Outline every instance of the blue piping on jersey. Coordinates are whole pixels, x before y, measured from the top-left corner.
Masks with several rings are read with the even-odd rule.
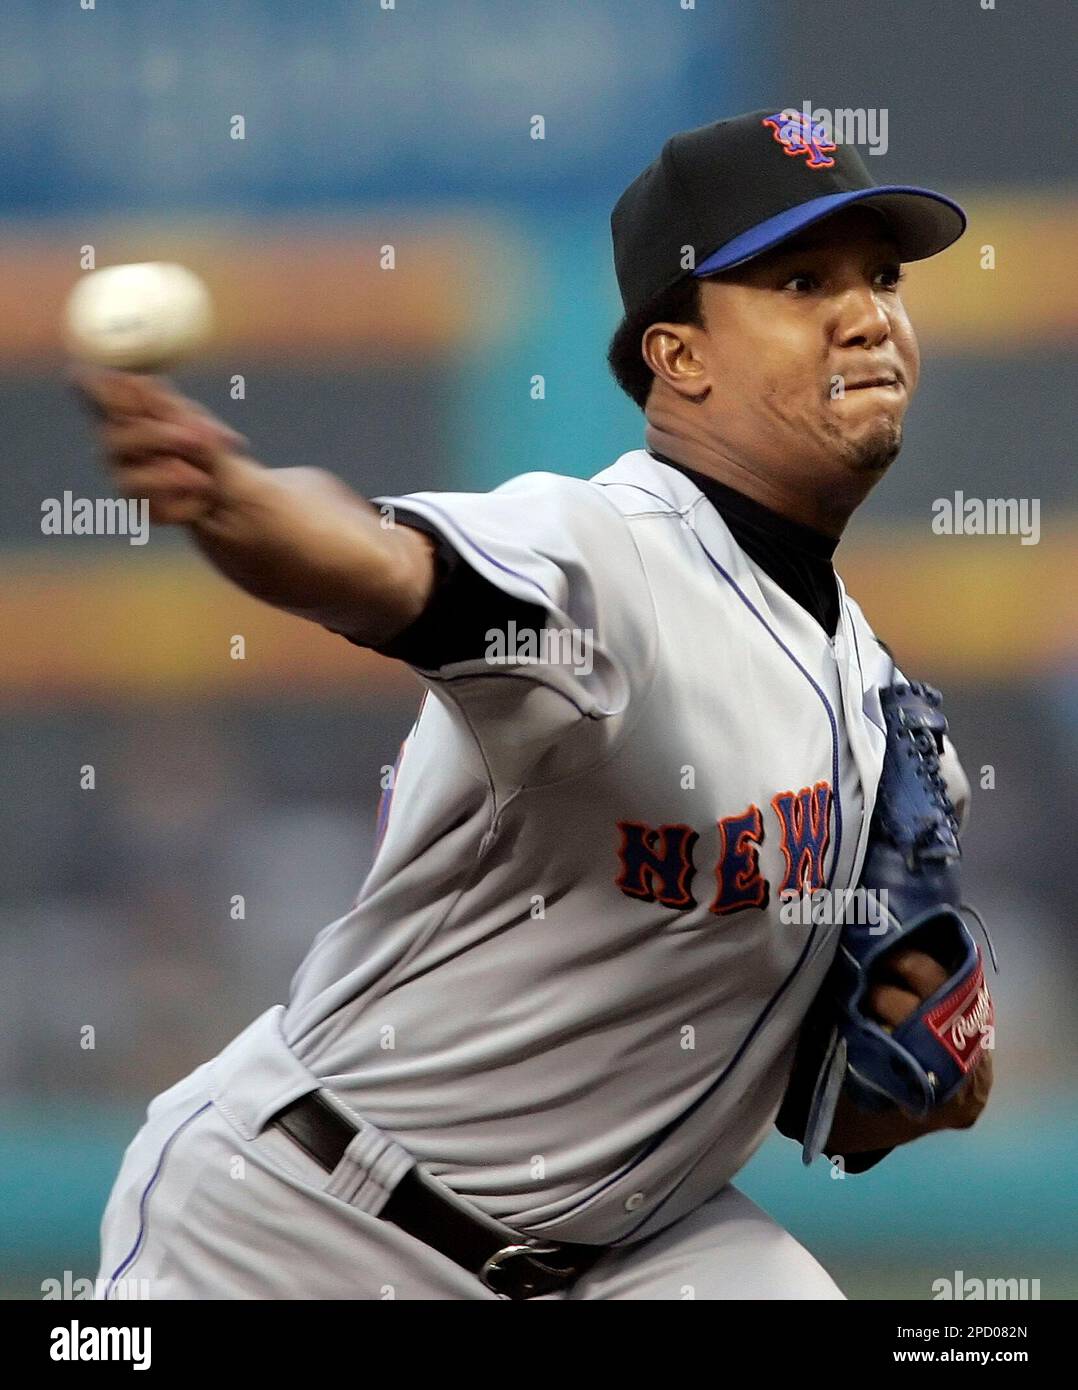
[[[139,1227],[135,1242],[130,1251],[110,1277],[104,1297],[107,1300],[115,1282],[134,1261],[140,1252],[148,1229],[148,1218],[147,1205],[150,1194],[160,1178],[166,1158],[174,1142],[181,1132],[195,1119],[211,1107],[213,1101],[207,1101],[178,1125],[163,1145],[155,1168],[142,1193],[139,1204]]]
[[[848,605],[845,605],[851,631],[853,635],[855,655],[857,661],[859,677],[862,690],[862,712],[869,721],[885,735],[887,734],[886,721],[881,723],[879,719],[875,718],[866,703],[866,695],[864,671],[860,655],[856,626],[849,611]]]
[[[536,589],[550,606],[555,602],[536,580],[509,567],[487,552],[461,528],[453,516],[433,503],[413,498],[413,509],[417,509],[414,504],[416,502],[443,517],[465,542],[485,560],[504,573],[518,579]]]
[[[390,808],[395,790],[397,776],[404,750],[403,741],[391,770],[389,787],[383,789],[379,801],[376,813],[375,844],[375,856],[380,849],[388,824]]]
[[[617,1174],[603,1188],[608,1188],[627,1175],[658,1148],[666,1139],[712,1097],[730,1075],[802,967],[814,942],[818,924],[814,922],[798,960],[751,1027],[722,1073],[684,1112],[671,1122]],[[806,679],[819,697],[828,715],[832,739],[833,802],[836,830],[831,867],[826,886],[831,887],[838,865],[842,835],[842,824],[837,721],[832,707],[825,693],[722,566],[712,555],[694,529],[693,534],[708,560]],[[650,1221],[676,1193],[695,1168],[694,1164],[665,1197],[634,1227],[618,1240],[619,1245]],[[636,484],[628,485],[666,504],[670,517],[683,515],[669,500]]]
[[[835,809],[836,833],[832,869],[826,886],[830,887],[837,865],[842,835],[841,801],[839,783],[838,733],[834,711],[825,693],[748,598],[729,574],[711,554],[694,528],[692,534],[710,562],[810,684],[824,705],[830,723],[833,749],[832,771],[833,802]],[[664,503],[669,510],[664,514],[674,516],[684,515],[670,500],[636,484],[611,483],[598,486],[630,486]]]
[[[798,959],[778,989],[765,1006],[722,1073],[684,1112],[669,1124],[618,1173],[613,1176],[599,1191],[607,1189],[623,1178],[659,1147],[664,1140],[696,1112],[724,1083],[756,1037],[802,967],[814,943],[818,924],[814,922]],[[832,740],[832,785],[835,820],[835,836],[827,887],[831,888],[838,865],[842,839],[842,818],[837,721],[832,707],[825,693],[727,572],[711,554],[694,529],[693,534],[708,560],[806,679],[820,699],[828,716]],[[532,585],[549,603],[553,602],[537,582],[499,562],[461,531],[461,536],[485,559],[503,572]],[[664,504],[664,515],[679,516],[683,513],[668,499],[636,484],[600,483],[599,487],[630,486]],[[661,1202],[618,1242],[624,1241],[645,1224],[671,1199],[691,1172],[691,1167]],[[423,503],[455,525],[453,518],[431,503]],[[447,680],[474,678],[466,676],[441,678]],[[508,673],[490,673],[504,680]]]
[[[710,553],[694,530],[693,533],[712,566],[720,573],[729,585],[810,684],[824,705],[830,724],[832,740],[832,776],[833,802],[835,813],[835,839],[831,870],[826,885],[829,889],[837,868],[842,839],[842,818],[840,789],[839,744],[837,723],[834,711],[824,691],[759,612],[727,572]]]
[[[558,607],[553,599],[536,580],[504,564],[486,551],[458,525],[452,515],[432,503],[423,501],[422,505],[429,508],[450,523],[463,541],[481,557],[502,572],[534,588],[542,597],[549,608]],[[427,673],[429,679],[440,684],[449,684],[455,681],[489,678],[502,680],[511,679],[525,680],[533,684],[542,684],[536,676],[506,671],[477,671],[460,673],[452,676],[442,676],[436,673]],[[581,705],[567,692],[557,687],[547,686],[567,701],[581,716],[595,720],[607,717],[604,713],[598,713]]]

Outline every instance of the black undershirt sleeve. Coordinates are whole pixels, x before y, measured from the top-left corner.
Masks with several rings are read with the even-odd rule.
[[[373,649],[383,655],[398,659],[423,670],[437,670],[447,665],[481,657],[490,643],[487,634],[491,629],[504,630],[512,619],[519,629],[541,630],[547,623],[547,611],[542,605],[530,604],[507,595],[470,566],[434,525],[416,514],[397,507],[395,520],[431,536],[435,543],[436,578],[434,591],[423,613],[409,627],[388,642]]]

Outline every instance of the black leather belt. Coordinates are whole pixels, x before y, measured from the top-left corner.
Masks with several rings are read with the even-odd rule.
[[[467,1269],[494,1293],[519,1301],[562,1290],[596,1261],[606,1247],[578,1245],[546,1245],[522,1237],[518,1243],[505,1243],[505,1228],[477,1211],[455,1203],[414,1165],[396,1186],[378,1215]],[[335,1170],[357,1131],[353,1121],[317,1090],[285,1106],[272,1120],[329,1173]]]

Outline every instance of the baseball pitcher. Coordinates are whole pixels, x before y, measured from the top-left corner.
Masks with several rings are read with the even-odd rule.
[[[154,1100],[124,1159],[102,1223],[102,1275],[110,1295],[137,1277],[159,1298],[514,1299],[842,1298],[820,1263],[731,1184],[773,1128],[857,1173],[903,1142],[975,1122],[990,1091],[992,1011],[980,954],[961,913],[958,840],[970,791],[949,741],[939,694],[898,669],[834,570],[833,553],[852,515],[897,458],[920,359],[901,293],[902,265],[943,251],[966,223],[957,204],[923,188],[874,184],[860,158],[791,110],[762,110],[675,135],[619,199],[612,216],[614,258],[625,314],[608,352],[612,372],[645,415],[644,441],[589,480],[530,472],[484,494],[430,492],[365,501],[320,469],[262,467],[241,437],[156,378],[96,371],[82,376],[115,482],[124,495],[148,498],[153,521],[183,525],[210,563],[249,593],[413,668],[426,691],[380,810],[378,854],[354,906],[317,935],[289,993],[211,1060]]]

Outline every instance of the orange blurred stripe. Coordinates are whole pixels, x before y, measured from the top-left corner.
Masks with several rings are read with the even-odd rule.
[[[951,675],[989,681],[1067,667],[1078,658],[1078,607],[1074,557],[1078,551],[1078,519],[1070,519],[1043,530],[1038,545],[1022,546],[1017,536],[925,536],[924,527],[913,533],[888,527],[857,528],[856,538],[842,543],[836,559],[848,591],[859,602],[875,631],[893,648],[913,674],[921,666],[942,677]]]
[[[45,699],[239,698],[251,701],[417,693],[417,681],[403,666],[355,647],[316,626],[261,605],[213,574],[200,559],[181,550],[151,558],[133,547],[131,557],[93,561],[45,560],[40,553],[8,553],[6,580],[0,592],[0,624],[5,635],[0,698],[17,703]],[[937,537],[891,527],[859,528],[838,552],[838,569],[871,623],[910,671],[993,682],[1061,668],[1076,661],[1078,625],[1074,557],[1078,550],[1078,517],[1043,531],[1039,545],[1023,547],[1016,537]],[[229,646],[234,634],[246,639],[246,659],[232,660]]]
[[[379,218],[368,212],[348,229],[329,223],[239,223],[231,226],[185,224],[180,228],[125,223],[114,228],[71,231],[53,226],[32,236],[8,233],[0,242],[5,273],[0,279],[0,359],[55,359],[62,354],[60,324],[64,300],[79,278],[82,243],[94,243],[97,266],[147,260],[174,260],[188,266],[205,279],[213,295],[216,319],[213,354],[236,354],[238,372],[246,360],[279,356],[392,358],[443,354],[454,346],[495,336],[515,311],[520,281],[511,269],[523,259],[512,255],[505,233],[480,220],[388,212]],[[396,268],[380,268],[382,246],[394,246]]]
[[[404,667],[353,645],[314,625],[261,604],[214,575],[197,557],[176,553],[168,557],[58,564],[25,555],[17,562],[10,556],[0,602],[0,623],[5,634],[4,662],[0,666],[0,696],[19,703],[39,697],[88,700],[217,697],[257,700],[355,693],[357,699],[389,693],[418,693],[417,681]],[[229,654],[234,636],[244,638],[245,659],[237,660]]]
[[[937,257],[908,266],[904,298],[923,344],[950,353],[1006,354],[1078,338],[1078,276],[1074,274],[1073,250],[1078,234],[1078,200],[1071,194],[972,192],[967,196],[957,195],[969,215],[969,227],[959,242]],[[985,268],[989,247],[994,257],[994,268]]]

